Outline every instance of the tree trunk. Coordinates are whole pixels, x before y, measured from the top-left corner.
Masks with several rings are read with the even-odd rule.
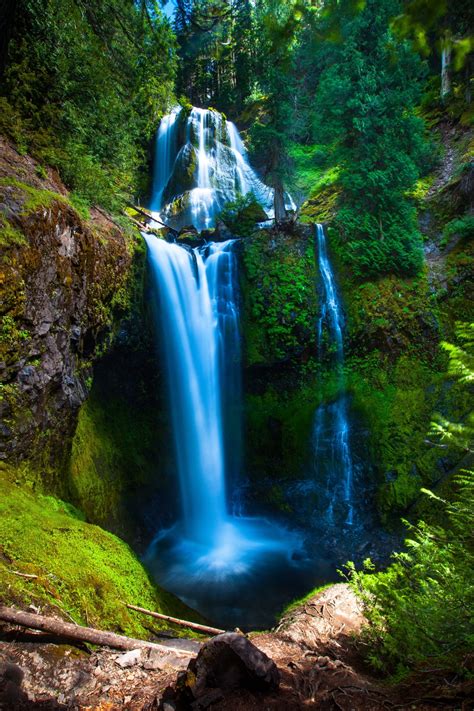
[[[130,638],[110,632],[82,626],[65,622],[59,619],[18,611],[8,607],[0,606],[0,620],[13,624],[50,633],[68,640],[78,641],[123,650],[132,650],[142,648],[152,648],[160,650],[164,653],[172,652],[177,655],[189,657],[195,655],[188,651],[141,640]]]
[[[466,60],[465,77],[466,84],[465,95],[465,100],[468,105],[470,105],[472,100],[472,64],[471,55],[468,55]]]
[[[274,193],[274,203],[275,223],[277,224],[285,221],[287,214],[286,215],[285,203],[284,190],[282,185],[279,183],[275,186]]]

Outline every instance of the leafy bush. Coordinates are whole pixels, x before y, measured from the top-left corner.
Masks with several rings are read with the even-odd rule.
[[[446,224],[443,230],[443,237],[442,242],[445,247],[450,239],[455,236],[460,239],[467,239],[474,236],[474,215],[465,215],[465,216],[451,220],[448,224]]]
[[[415,525],[406,522],[410,536],[405,542],[405,551],[393,554],[393,561],[386,571],[376,573],[370,560],[366,560],[364,570],[358,572],[352,563],[348,565],[351,586],[363,601],[368,624],[361,635],[368,646],[368,658],[374,666],[385,671],[401,675],[419,664],[428,663],[442,669],[463,670],[463,658],[472,651],[474,640],[474,581],[472,573],[474,566],[474,476],[472,472],[464,471],[454,479],[456,493],[451,503],[426,490],[422,489],[441,509],[444,514],[435,525],[421,521]],[[450,360],[449,373],[468,385],[474,379],[474,325],[458,324],[457,333],[465,347],[447,346]],[[472,415],[462,426],[454,426],[441,420],[434,427],[434,431],[443,438],[471,451],[474,432]]]
[[[349,564],[351,586],[363,601],[369,624],[363,632],[364,641],[370,646],[368,657],[373,666],[388,672],[403,674],[418,664],[426,661],[443,668],[460,668],[463,657],[471,651],[474,640],[474,627],[472,617],[474,606],[474,583],[472,577],[474,562],[474,477],[470,472],[457,478],[458,496],[452,504],[435,497],[444,504],[451,526],[436,526],[420,522],[416,525],[407,524],[410,536],[405,542],[406,550],[393,555],[393,562],[385,572],[374,573],[372,562],[366,561],[364,572],[356,571],[353,564]]]
[[[267,219],[266,213],[258,202],[254,194],[251,192],[245,195],[238,196],[236,200],[226,203],[221,211],[220,218],[229,229],[237,236],[248,236],[254,230],[257,223]]]

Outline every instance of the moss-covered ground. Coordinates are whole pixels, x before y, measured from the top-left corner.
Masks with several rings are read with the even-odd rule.
[[[24,608],[33,604],[47,610],[51,609],[79,623],[117,631],[132,636],[149,637],[147,620],[128,610],[123,603],[129,603],[187,619],[197,615],[171,594],[153,585],[143,567],[130,548],[116,536],[84,521],[81,513],[72,506],[56,498],[37,493],[28,481],[28,470],[15,470],[2,465],[0,481],[1,494],[0,499],[0,599],[7,604],[15,603]],[[16,573],[36,575],[34,579],[25,578]]]

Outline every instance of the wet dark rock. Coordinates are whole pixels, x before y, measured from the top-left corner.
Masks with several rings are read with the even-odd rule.
[[[222,221],[218,220],[216,224],[215,233],[215,241],[225,241],[231,239],[233,239],[233,235],[226,225]]]
[[[11,145],[0,138],[0,178],[14,185],[0,185],[0,212],[23,237],[6,245],[1,314],[6,320],[8,337],[2,344],[2,377],[8,385],[5,391],[4,405],[8,415],[8,432],[0,432],[2,457],[14,463],[26,458],[41,461],[45,459],[44,432],[48,432],[48,453],[62,457],[67,453],[67,445],[75,428],[78,409],[88,394],[83,381],[85,372],[99,352],[103,354],[119,321],[114,303],[117,292],[126,287],[130,274],[132,258],[124,234],[102,213],[92,210],[90,221],[85,222],[66,200],[64,186],[49,179],[42,180],[36,174],[30,158],[19,155]],[[24,210],[26,192],[20,187],[24,183],[38,191],[38,199],[44,194],[45,204],[31,210]]]

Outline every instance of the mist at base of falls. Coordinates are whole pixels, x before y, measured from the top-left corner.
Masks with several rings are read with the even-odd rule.
[[[228,517],[223,523],[214,545],[208,545],[189,539],[179,524],[159,534],[148,551],[145,562],[161,585],[175,593],[191,607],[198,610],[214,623],[229,629],[239,626],[249,630],[271,626],[275,620],[275,616],[296,595],[302,595],[312,583],[312,565],[305,555],[302,535],[265,518]]]

